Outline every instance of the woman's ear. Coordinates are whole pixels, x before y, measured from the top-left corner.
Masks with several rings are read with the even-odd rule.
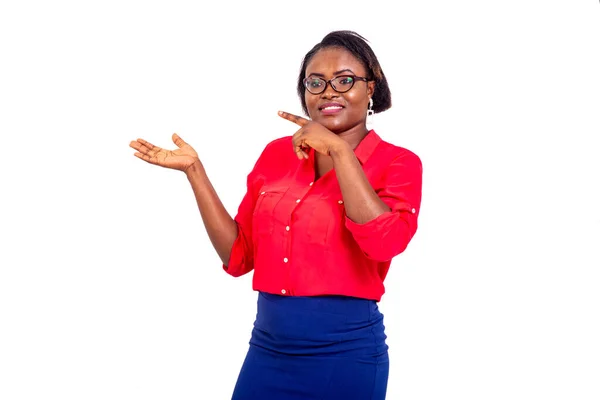
[[[370,99],[371,98],[372,98],[374,94],[376,81],[370,81],[368,82],[367,83],[367,93]]]

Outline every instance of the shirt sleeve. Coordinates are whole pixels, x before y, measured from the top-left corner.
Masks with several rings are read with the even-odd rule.
[[[381,188],[375,190],[381,200],[389,206],[391,210],[380,215],[374,219],[363,224],[359,224],[346,217],[345,224],[359,246],[367,257],[380,262],[389,261],[395,256],[403,252],[416,232],[417,228],[417,220],[421,201],[422,179],[422,164],[418,156],[410,152],[393,160],[386,170]]]
[[[238,208],[237,214],[234,219],[238,228],[238,233],[231,250],[229,261],[227,265],[223,264],[223,269],[229,274],[235,277],[241,276],[253,270],[254,266],[254,248],[252,234],[252,227],[253,213],[258,195],[259,181],[259,171],[261,160],[264,154],[264,151],[247,178],[247,190]]]

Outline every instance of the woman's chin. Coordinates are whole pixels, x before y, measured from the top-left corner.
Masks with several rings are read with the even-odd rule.
[[[343,122],[337,119],[331,118],[319,118],[316,122],[320,123],[322,125],[326,128],[334,133],[339,133],[344,131],[345,125]]]

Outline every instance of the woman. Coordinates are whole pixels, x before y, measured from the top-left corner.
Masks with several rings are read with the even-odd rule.
[[[193,189],[206,230],[223,263],[223,269],[234,277],[253,271],[253,289],[259,292],[256,317],[248,351],[233,394],[233,399],[385,399],[389,362],[382,315],[377,306],[384,292],[383,283],[393,258],[405,249],[416,231],[421,197],[422,166],[419,157],[410,151],[386,142],[366,126],[367,116],[391,108],[391,97],[387,82],[376,57],[364,38],[351,31],[335,31],[325,36],[304,58],[298,80],[298,92],[303,109],[310,119],[279,111],[279,116],[297,125],[295,134],[274,140],[266,146],[247,179],[247,190],[234,219],[228,214],[214,190],[194,149],[174,133],[173,140],[179,149],[170,152],[139,139],[130,143],[136,156],[150,163],[184,171]]]

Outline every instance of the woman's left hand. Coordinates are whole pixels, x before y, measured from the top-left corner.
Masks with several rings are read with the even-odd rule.
[[[285,112],[279,111],[277,115],[300,126],[300,128],[292,137],[293,148],[296,154],[299,159],[308,158],[307,149],[312,148],[319,153],[325,155],[329,155],[332,149],[343,142],[341,138],[320,124],[302,117]]]

